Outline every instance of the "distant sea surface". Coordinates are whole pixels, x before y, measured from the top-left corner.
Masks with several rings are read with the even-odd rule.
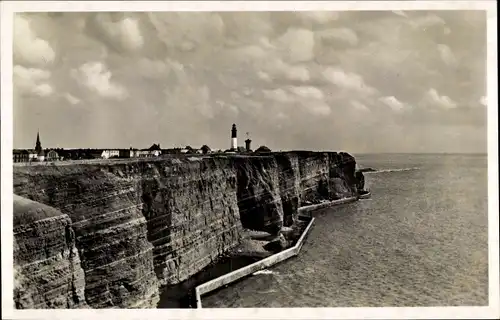
[[[316,221],[299,256],[202,298],[203,308],[228,307],[379,307],[402,306],[475,306],[488,304],[487,159],[487,155],[428,155],[387,154],[383,155],[355,155],[359,167],[372,167],[383,171],[365,174],[367,186],[373,191],[371,199],[315,212]]]

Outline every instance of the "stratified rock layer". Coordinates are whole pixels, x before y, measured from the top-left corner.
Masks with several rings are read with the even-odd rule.
[[[68,216],[51,207],[14,195],[14,247],[14,280],[15,288],[14,295],[17,308],[27,309],[46,308],[82,308],[87,307],[84,294],[85,279],[83,270],[80,264],[79,254],[75,247],[74,233],[71,224],[71,220]]]
[[[160,286],[179,283],[191,277],[240,243],[244,229],[266,231],[280,238],[283,227],[292,225],[296,219],[297,210],[302,203],[356,195],[355,159],[346,153],[336,153],[299,151],[250,156],[223,156],[163,158],[142,160],[120,160],[91,163],[61,163],[52,165],[14,166],[14,191],[16,195],[14,211],[15,223],[15,256],[16,284],[15,300],[17,308],[77,308],[81,307],[102,308],[155,308],[158,302]],[[30,201],[30,211],[25,209],[25,201]]]

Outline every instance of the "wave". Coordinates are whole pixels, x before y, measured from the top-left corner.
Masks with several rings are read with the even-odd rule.
[[[391,169],[385,169],[373,171],[365,172],[363,173],[365,174],[384,173],[389,172],[396,172],[407,171],[420,170],[420,168],[418,167],[409,167],[411,168],[407,168]]]
[[[277,273],[271,270],[263,269],[265,270],[256,271],[258,272],[253,273],[253,275],[262,275],[275,274]]]

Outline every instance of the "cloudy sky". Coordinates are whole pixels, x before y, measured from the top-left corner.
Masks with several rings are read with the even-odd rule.
[[[355,153],[370,152],[486,152],[486,13],[481,11],[439,11],[321,12],[236,12],[214,13],[205,12],[163,13],[45,13],[17,14],[14,19],[14,148],[32,148],[39,128],[44,147],[147,147],[158,141],[164,147],[207,144],[214,148],[229,148],[231,123],[237,123],[241,145],[248,131],[255,147],[266,145],[273,149],[343,150]]]

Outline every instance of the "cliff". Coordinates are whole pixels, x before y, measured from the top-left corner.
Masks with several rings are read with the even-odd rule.
[[[297,210],[303,203],[356,195],[355,158],[345,153],[321,153],[298,151],[263,155],[186,157],[116,160],[92,162],[46,164],[14,167],[14,206],[15,268],[17,272],[15,287],[15,301],[17,308],[154,308],[158,304],[160,287],[177,284],[189,278],[240,244],[245,229],[265,231],[280,238],[283,227],[292,226],[296,220]]]

